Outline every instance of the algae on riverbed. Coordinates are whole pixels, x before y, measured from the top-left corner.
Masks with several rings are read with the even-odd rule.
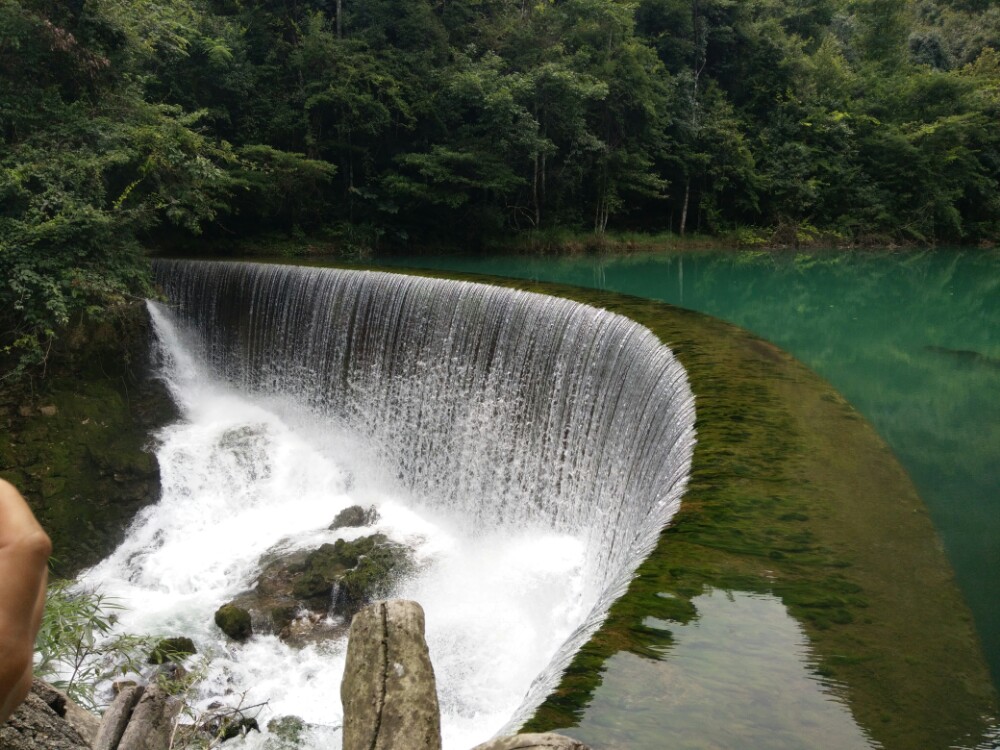
[[[656,614],[665,592],[685,602],[715,588],[777,595],[809,635],[818,676],[834,680],[858,723],[877,744],[886,748],[928,748],[978,744],[997,711],[997,700],[972,622],[925,508],[906,474],[873,429],[827,383],[778,348],[722,321],[666,305],[607,294],[543,287],[626,315],[647,326],[672,348],[687,369],[697,401],[698,439],[689,487],[682,507],[625,596],[613,606],[606,625],[579,654],[559,689],[528,724],[532,730],[574,726],[601,679],[601,662],[616,651],[645,652],[645,617]]]

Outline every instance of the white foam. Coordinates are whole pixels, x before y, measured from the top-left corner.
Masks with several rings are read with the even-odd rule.
[[[162,500],[141,514],[119,549],[80,579],[125,604],[118,630],[156,635],[188,635],[212,662],[196,702],[201,708],[216,700],[247,705],[267,702],[259,721],[291,713],[318,727],[307,747],[326,748],[338,743],[341,714],[339,687],[344,665],[344,642],[295,649],[270,636],[256,636],[243,646],[228,642],[213,624],[214,610],[254,583],[260,557],[273,548],[310,548],[342,536],[353,538],[377,529],[327,530],[337,511],[353,504],[377,504],[380,515],[377,530],[414,548],[421,573],[403,585],[397,594],[420,601],[425,610],[429,644],[437,675],[446,748],[470,747],[494,734],[518,706],[528,686],[575,627],[584,599],[579,578],[583,555],[582,543],[568,535],[529,529],[514,535],[462,537],[463,524],[415,507],[374,463],[353,460],[366,452],[359,437],[353,451],[336,452],[350,439],[343,434],[329,435],[320,419],[285,403],[263,405],[212,379],[180,350],[171,352],[168,377],[183,406],[183,420],[163,431],[158,450],[163,486]],[[164,341],[182,342],[166,318],[158,319]]]

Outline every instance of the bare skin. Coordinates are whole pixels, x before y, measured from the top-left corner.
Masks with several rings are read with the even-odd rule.
[[[27,695],[31,686],[33,649],[44,607],[47,578],[47,562],[51,552],[51,542],[17,489],[4,480],[0,480],[0,723],[5,722]]]

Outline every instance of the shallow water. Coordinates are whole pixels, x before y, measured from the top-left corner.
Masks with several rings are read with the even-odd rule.
[[[714,590],[692,599],[698,615],[686,624],[647,618],[646,625],[662,632],[661,661],[652,661],[622,651],[608,661],[602,690],[596,694],[579,727],[562,731],[583,738],[603,750],[665,746],[679,750],[709,748],[768,748],[772,750],[807,750],[818,748],[861,750],[877,747],[856,724],[849,709],[839,700],[837,686],[816,676],[806,636],[779,598],[767,594]]]
[[[454,270],[565,283],[625,293],[680,305],[729,320],[782,346],[826,378],[873,424],[909,472],[927,504],[973,614],[995,682],[1000,682],[1000,397],[1000,251],[938,250],[917,252],[705,252],[642,254],[610,257],[532,258],[410,258],[393,260],[399,265]]]

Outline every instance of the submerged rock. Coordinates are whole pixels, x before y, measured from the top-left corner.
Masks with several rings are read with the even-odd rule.
[[[273,718],[267,723],[267,728],[270,733],[281,739],[293,741],[298,741],[306,726],[305,721],[298,716],[290,715]]]
[[[214,617],[215,623],[226,635],[235,640],[241,642],[247,640],[253,633],[251,617],[248,610],[231,603],[222,606],[216,612]]]
[[[204,725],[203,729],[212,739],[223,742],[240,737],[244,737],[252,731],[261,732],[256,718],[243,716],[241,713],[237,712],[233,714],[216,717]]]
[[[300,747],[303,733],[308,725],[298,716],[290,715],[274,718],[268,722],[267,727],[270,734],[263,746],[265,750],[293,750]]]

